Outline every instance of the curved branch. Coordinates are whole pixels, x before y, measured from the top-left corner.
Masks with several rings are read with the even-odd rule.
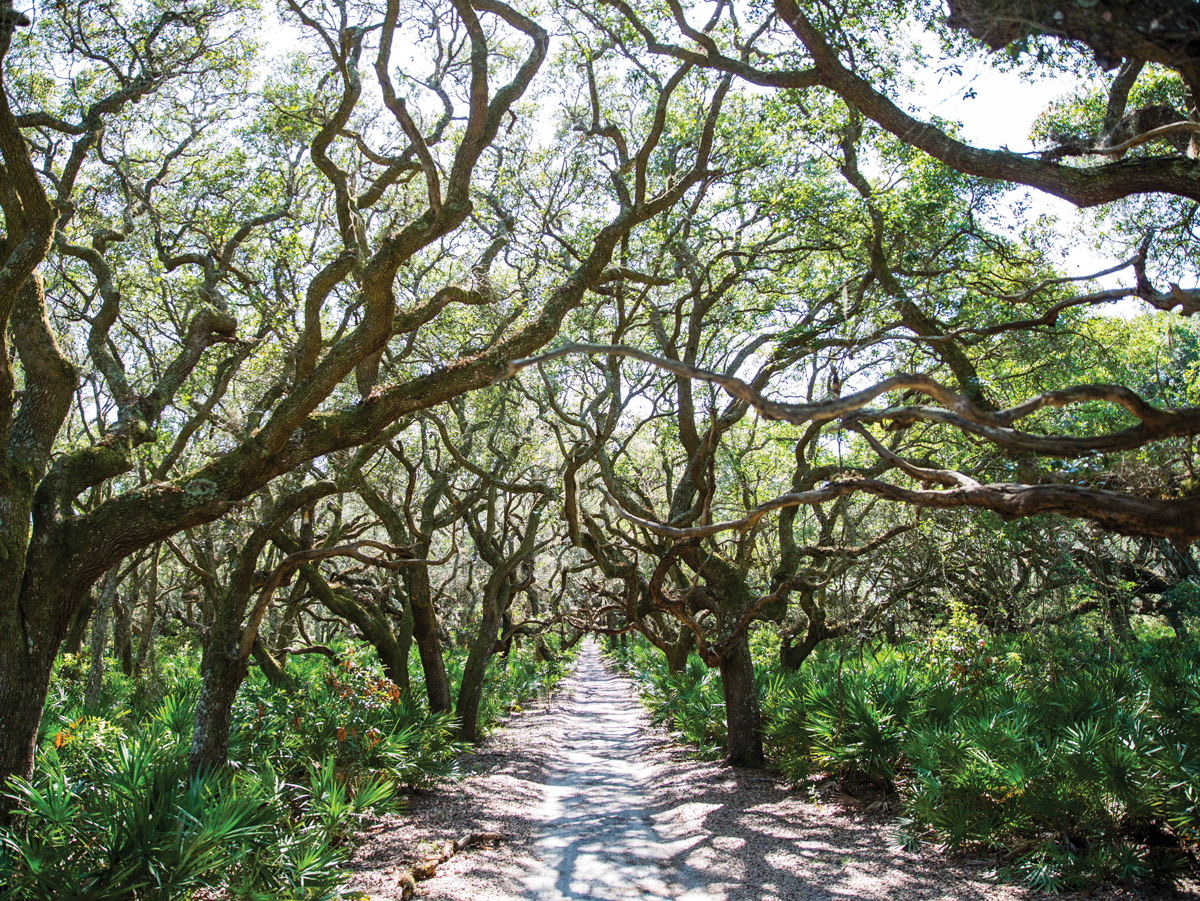
[[[349,557],[370,565],[388,569],[398,569],[405,566],[422,565],[439,565],[448,561],[456,549],[441,561],[411,558],[409,550],[373,540],[361,540],[349,544],[300,551],[290,554],[274,569],[261,590],[258,601],[249,618],[243,634],[239,648],[239,658],[246,661],[252,652],[257,633],[274,593],[290,573],[302,565],[333,557]],[[395,560],[388,560],[363,553],[360,549],[366,547],[401,557]]]
[[[711,41],[702,46],[702,50],[692,50],[672,44],[663,43],[624,0],[603,0],[606,4],[618,10],[644,41],[650,53],[674,58],[684,62],[717,70],[736,76],[750,83],[765,87],[800,89],[813,87],[821,83],[820,74],[814,69],[798,71],[786,70],[764,70],[753,67],[744,60],[735,59],[714,51]]]
[[[863,493],[920,507],[942,509],[964,507],[987,509],[1007,518],[1021,518],[1048,513],[1089,520],[1107,530],[1123,534],[1168,538],[1178,547],[1185,547],[1200,539],[1200,497],[1167,499],[1139,497],[1118,492],[1067,485],[973,484],[944,490],[910,489],[879,480],[850,478],[834,481],[819,489],[780,496],[753,509],[740,519],[704,526],[678,529],[636,517],[623,510],[608,496],[620,515],[627,520],[664,536],[680,539],[708,537],[726,531],[746,531],[769,513],[786,507],[811,506],[854,493]]]
[[[1132,148],[1149,141],[1177,134],[1193,134],[1200,133],[1200,123],[1194,123],[1190,121],[1179,121],[1154,128],[1133,137],[1125,141],[1110,147],[1098,147],[1090,151],[1098,155],[1119,155]]]
[[[936,127],[908,115],[863,78],[845,67],[824,36],[799,9],[795,0],[775,0],[776,10],[782,21],[789,25],[812,57],[820,73],[820,81],[869,118],[894,135],[954,169],[970,175],[1028,185],[1064,199],[1080,207],[1089,207],[1144,193],[1159,192],[1200,200],[1200,178],[1196,178],[1194,162],[1183,157],[1153,157],[1127,160],[1094,168],[1078,168],[1030,159],[1011,152],[980,149],[957,140]]]
[[[902,426],[917,421],[940,422],[980,436],[1007,449],[1033,451],[1047,456],[1069,457],[1136,448],[1158,440],[1200,434],[1200,407],[1166,410],[1152,406],[1132,390],[1120,385],[1081,385],[1039,394],[1005,410],[985,410],[931,377],[912,373],[892,376],[856,393],[812,403],[793,404],[771,401],[743,380],[625,346],[572,343],[541,355],[509,362],[500,378],[510,377],[528,366],[576,353],[605,354],[637,359],[679,376],[717,384],[732,397],[753,407],[765,419],[783,421],[796,425],[846,418],[859,422],[893,421]],[[1096,437],[1040,436],[1011,429],[1013,423],[1045,408],[1060,408],[1088,402],[1103,402],[1119,407],[1142,421],[1139,425],[1108,435]],[[911,391],[928,396],[946,409],[923,406],[891,407],[880,410],[864,409],[872,400],[893,391]]]

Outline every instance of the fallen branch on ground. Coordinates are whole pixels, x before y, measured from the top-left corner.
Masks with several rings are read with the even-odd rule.
[[[416,890],[416,883],[428,880],[436,876],[438,867],[449,860],[459,852],[473,847],[499,843],[507,838],[504,834],[496,832],[467,833],[459,839],[446,841],[440,851],[434,854],[425,856],[412,867],[400,873],[396,878],[401,890],[401,898],[406,900],[414,897]]]

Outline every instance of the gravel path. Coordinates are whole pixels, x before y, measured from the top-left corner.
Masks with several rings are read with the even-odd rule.
[[[356,887],[376,901],[401,898],[398,875],[445,840],[470,832],[497,831],[508,837],[499,847],[464,851],[442,865],[433,879],[418,884],[418,897],[441,901],[626,901],[831,901],[875,899],[993,901],[1034,897],[1030,892],[984,881],[992,861],[944,861],[931,854],[904,853],[890,847],[887,818],[863,814],[840,804],[812,803],[767,773],[736,770],[697,761],[646,722],[628,681],[609,672],[593,643],[583,645],[577,668],[546,707],[516,715],[467,763],[471,773],[460,783],[414,796],[406,813],[378,823],[355,854]],[[1106,899],[1152,897],[1131,890],[1102,893]]]

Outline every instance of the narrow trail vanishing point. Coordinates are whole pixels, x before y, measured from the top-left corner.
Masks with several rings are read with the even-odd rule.
[[[472,759],[471,772],[462,782],[415,795],[407,812],[379,823],[355,856],[356,886],[376,901],[404,897],[398,876],[447,839],[468,832],[500,832],[507,838],[495,848],[465,850],[439,867],[435,877],[417,884],[417,897],[445,901],[628,901],[824,901],[877,899],[967,901],[1032,897],[1030,892],[984,881],[993,861],[943,861],[931,853],[906,853],[891,846],[888,819],[856,810],[851,805],[807,798],[768,773],[737,770],[697,760],[647,723],[629,682],[606,667],[594,642],[583,644],[574,674],[565,681],[550,704],[510,719]],[[1118,890],[1103,893],[1108,899],[1131,897]]]

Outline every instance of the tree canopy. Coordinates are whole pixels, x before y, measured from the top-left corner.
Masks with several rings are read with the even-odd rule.
[[[1126,564],[1184,574],[1200,529],[1194,233],[1200,126],[1195,100],[1200,24],[1194,3],[1014,5],[984,0],[941,7],[846,0],[656,5],[624,0],[539,7],[503,0],[283,0],[277,13],[298,44],[272,58],[252,0],[89,0],[25,11],[0,2],[0,350],[0,776],[28,773],[55,654],[105,594],[105,574],[168,553],[204,609],[206,696],[192,764],[223,757],[222,719],[253,656],[265,668],[276,651],[258,632],[283,595],[314,598],[389,655],[418,643],[432,710],[450,710],[439,597],[476,582],[458,568],[478,565],[477,632],[455,706],[471,739],[483,670],[506,640],[555,620],[585,631],[639,630],[668,654],[694,648],[725,677],[727,709],[749,724],[737,760],[759,759],[747,630],[756,621],[778,622],[797,660],[826,637],[878,626],[913,586],[923,552],[940,540],[927,523],[988,522],[997,547],[1025,549],[996,576],[1020,585],[1056,585],[1049,545],[1071,549],[1084,526],[1122,535],[1113,559],[1078,558],[1101,578]],[[911,89],[987,46],[1014,77],[1071,76],[1078,89],[1040,117],[1034,154],[969,145],[952,124],[911,105]],[[1083,237],[1018,217],[1012,190],[1027,187],[1097,211]],[[1095,241],[1112,266],[1090,278],[1063,273],[1055,252],[1075,240]],[[829,585],[862,576],[864,562],[878,572],[853,611],[830,606]],[[380,574],[372,590],[320,566],[333,559]],[[1128,319],[1103,313],[1120,299],[1139,305]],[[527,622],[512,614],[528,593]]]

